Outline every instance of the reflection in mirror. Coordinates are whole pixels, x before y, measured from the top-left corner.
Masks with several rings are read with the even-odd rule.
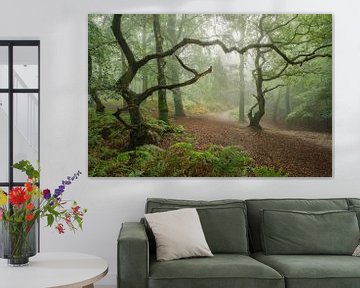
[[[9,121],[8,114],[9,116],[8,109],[8,94],[2,93],[0,93],[0,182],[7,182],[9,181],[8,176],[9,155],[8,151],[9,147]]]
[[[14,125],[13,134],[14,140],[13,144],[14,154],[14,163],[25,159],[30,161],[34,167],[37,167],[38,151],[38,137],[39,133],[38,128],[39,128],[38,109],[38,94],[32,93],[19,93],[14,95]],[[26,181],[26,175],[14,168],[14,181],[19,182]]]
[[[13,88],[20,89],[34,89],[38,88],[38,47],[34,46],[15,46],[13,49],[13,61],[14,73],[13,71],[14,83]]]
[[[8,47],[6,46],[0,46],[0,88],[4,89],[7,88],[8,88],[8,71],[9,67],[8,66]]]

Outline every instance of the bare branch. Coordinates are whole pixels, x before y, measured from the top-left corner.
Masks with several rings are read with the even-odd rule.
[[[263,92],[263,94],[265,94],[278,88],[281,87],[288,86],[283,84],[279,84],[271,88],[265,89]]]
[[[191,68],[184,64],[184,62],[176,55],[174,55],[182,67],[186,70],[194,74],[195,75],[199,74],[198,73],[196,70]]]
[[[287,62],[292,65],[297,65],[318,57],[331,57],[331,54],[314,54],[320,49],[332,46],[332,44],[322,45],[324,46],[319,47],[310,53],[308,54],[301,54],[301,56],[296,56],[295,58],[291,59],[274,44],[272,43],[258,43],[250,44],[242,48],[241,49],[235,46],[229,48],[221,41],[219,39],[207,41],[203,41],[196,39],[189,38],[185,38],[168,50],[160,53],[149,54],[137,62],[138,66],[140,67],[144,65],[148,62],[153,59],[166,57],[171,55],[175,53],[179,49],[187,45],[191,44],[200,46],[205,47],[217,45],[226,53],[236,52],[242,54],[246,52],[251,49],[260,48],[271,48],[281,57]],[[296,60],[303,56],[305,58],[302,60]]]
[[[299,15],[298,14],[294,14],[296,15],[287,21],[274,27],[271,29],[266,31],[266,35],[267,35],[275,31],[276,30],[286,26],[296,19]]]
[[[304,36],[308,34],[313,26],[313,21],[307,26],[307,30],[304,32],[298,32],[299,28],[306,25],[303,23],[299,23],[297,27],[296,26],[295,31],[292,37],[287,41],[274,41],[270,35],[269,36],[270,39],[272,43],[283,46],[294,44],[301,44],[310,42],[310,40],[304,41],[294,42],[297,36]]]
[[[182,63],[183,68],[193,73],[194,77],[186,81],[179,83],[172,84],[166,85],[159,85],[149,88],[142,93],[138,95],[138,103],[140,103],[143,101],[155,92],[159,90],[166,89],[170,90],[176,88],[178,88],[190,85],[196,82],[202,77],[212,72],[212,68],[211,66],[205,71],[200,73],[193,69],[187,66],[177,57],[180,62],[181,63]]]
[[[267,78],[263,78],[263,81],[271,81],[276,79],[282,76],[286,69],[288,68],[289,64],[290,63],[286,63],[282,69],[275,75],[271,77]]]
[[[320,55],[322,54],[316,54],[316,52],[320,50],[325,48],[330,47],[333,45],[331,44],[325,44],[327,45],[323,45],[316,48],[310,53],[306,54],[300,54],[293,58],[294,61],[301,57],[305,57],[304,62],[308,61],[317,57],[331,57],[331,54],[326,54]]]

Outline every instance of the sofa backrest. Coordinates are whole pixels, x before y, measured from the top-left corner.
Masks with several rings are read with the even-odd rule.
[[[360,199],[358,198],[349,198],[347,199],[349,207],[356,206],[356,207],[360,207]]]
[[[264,209],[294,210],[303,211],[320,211],[343,210],[348,210],[348,199],[254,199],[252,200],[246,200],[246,203],[248,216],[247,218],[249,226],[250,246],[252,252],[262,251],[261,238],[261,232],[260,228],[261,220],[261,216],[260,211]]]
[[[233,200],[229,199],[225,200],[206,201],[182,200],[155,198],[147,199],[145,213],[153,213],[162,212],[184,208],[196,208],[198,212],[206,240],[210,248],[213,253],[226,253],[249,254],[249,249],[247,227],[247,217],[245,201],[241,200]],[[154,238],[151,231],[147,226],[147,231],[151,249],[152,253],[155,247]]]

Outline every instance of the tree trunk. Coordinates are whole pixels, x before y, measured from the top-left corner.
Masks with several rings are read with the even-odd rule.
[[[98,97],[96,89],[90,89],[90,95],[95,104],[96,108],[96,112],[101,113],[103,113],[105,109],[105,107],[102,103],[99,97]]]
[[[277,117],[279,105],[281,97],[281,90],[279,89],[278,93],[274,107],[273,111],[273,115],[272,119],[274,123],[277,123],[278,117]]]
[[[105,107],[98,96],[97,92],[95,87],[93,87],[91,82],[92,78],[92,58],[89,50],[88,55],[88,92],[92,100],[94,101],[96,109],[96,112],[100,113],[104,112],[105,108]]]
[[[285,102],[286,114],[285,119],[287,119],[287,116],[291,113],[290,96],[290,87],[288,86],[286,87]],[[289,121],[286,121],[286,125],[289,129],[290,128],[290,124]]]
[[[145,91],[148,87],[148,73],[147,69],[143,69],[142,74],[142,91]],[[142,38],[142,49],[144,54],[146,54],[146,48],[147,46],[146,39],[147,41],[146,37],[147,33],[146,28],[146,21],[143,25]],[[143,100],[146,101],[146,100],[147,99]]]
[[[121,75],[124,74],[128,67],[127,67],[125,54],[124,53],[122,49],[121,51]],[[127,106],[127,104],[124,98],[122,98],[122,106],[125,107]]]
[[[158,101],[159,119],[167,123],[169,122],[168,117],[168,109],[166,95],[166,89],[162,89],[158,91]],[[162,53],[163,51],[162,42],[163,44],[163,38],[161,34],[160,22],[159,15],[154,13],[153,18],[153,23],[155,39],[156,48],[156,52],[158,53]],[[157,78],[158,82],[158,85],[162,85],[160,86],[166,85],[166,81],[164,72],[165,66],[165,62],[164,58],[157,58],[157,62],[158,74]]]
[[[180,89],[181,88],[176,88],[174,89],[173,90],[174,104],[175,110],[174,114],[177,118],[178,117],[186,116],[185,113],[182,100],[182,95]],[[179,81],[177,80],[176,80],[174,81]],[[178,80],[178,77],[177,78]]]
[[[266,98],[262,97],[258,100],[258,111],[252,116],[250,120],[250,125],[248,125],[252,128],[259,129],[261,130],[262,128],[260,124],[260,121],[263,116],[265,113],[265,99]]]
[[[262,68],[260,64],[261,52],[259,48],[257,48],[256,51],[255,65],[256,71],[256,83],[257,97],[258,111],[253,115],[249,113],[249,118],[250,122],[249,126],[256,129],[262,129],[260,125],[260,121],[263,116],[264,116],[265,112],[265,100],[263,90],[263,81]]]
[[[145,144],[147,137],[147,128],[145,124],[141,114],[139,105],[133,104],[134,105],[129,105],[129,112],[131,124],[133,127],[130,131],[130,142],[128,147],[131,151],[137,147]]]
[[[285,102],[286,108],[286,116],[291,113],[290,98],[290,87],[288,86],[286,86]]]
[[[240,58],[239,75],[240,76],[239,83],[240,88],[239,103],[239,122],[245,122],[245,90],[244,71],[244,55],[242,54],[240,54]]]
[[[146,91],[144,90],[148,89],[148,77],[147,73],[144,72],[142,80],[142,91]],[[146,100],[147,99],[143,100],[146,101]]]
[[[175,112],[175,116],[185,116],[184,108],[183,105],[182,96],[180,88],[176,88],[172,90],[173,95]],[[176,14],[169,14],[168,16],[167,27],[167,32],[170,39],[171,45],[175,45],[177,41],[176,32]],[[174,59],[172,59],[170,63],[170,73],[172,81],[172,83],[179,83],[179,72],[177,68],[176,63]]]
[[[244,56],[245,55],[241,54],[239,56],[240,60],[239,67],[239,85],[240,89],[239,100],[239,119],[238,119],[241,123],[245,122],[245,91],[244,70],[245,66],[244,59],[245,61]],[[241,47],[244,45],[246,26],[246,22],[243,18],[239,18],[244,21],[239,22],[241,38],[239,42],[239,46]]]

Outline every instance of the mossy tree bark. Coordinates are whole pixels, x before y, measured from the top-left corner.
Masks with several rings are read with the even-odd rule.
[[[182,35],[180,30],[177,37],[176,32],[176,14],[170,14],[168,15],[167,26],[167,31],[169,39],[172,45],[175,45],[178,39],[177,38]],[[178,117],[185,116],[185,113],[182,98],[181,90],[180,88],[176,88],[172,90],[174,103],[174,107],[175,111],[174,110],[175,117]],[[169,60],[170,76],[172,83],[180,83],[179,70],[176,65],[176,60],[177,59],[173,58]]]
[[[160,89],[157,91],[158,95],[158,114],[159,114],[158,118],[163,121],[167,123],[169,122],[168,115],[168,108],[166,94],[166,89]],[[155,40],[156,53],[163,53],[163,38],[161,34],[161,30],[160,23],[159,14],[153,14],[153,24]],[[166,63],[164,58],[156,58],[158,72],[157,76],[158,86],[165,86],[166,84],[165,71],[165,67]]]

